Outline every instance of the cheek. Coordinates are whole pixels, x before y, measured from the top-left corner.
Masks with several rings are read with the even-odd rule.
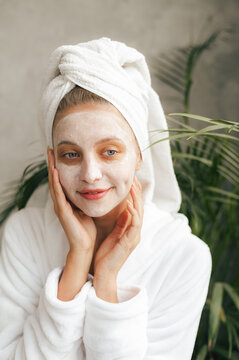
[[[62,163],[58,163],[56,166],[59,172],[60,182],[62,186],[67,193],[69,193],[72,191],[74,191],[75,186],[77,183],[77,176],[78,172],[77,169],[72,166],[68,166]]]
[[[111,179],[111,181],[115,184],[116,188],[119,192],[125,192],[129,191],[134,178],[136,165],[136,158],[131,156],[126,156],[123,161],[121,161],[112,165],[108,170],[108,175]]]

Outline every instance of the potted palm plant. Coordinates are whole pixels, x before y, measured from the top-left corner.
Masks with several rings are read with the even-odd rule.
[[[182,194],[182,202],[180,211],[187,216],[193,233],[197,235],[209,245],[213,260],[213,267],[207,300],[205,304],[200,323],[192,359],[199,360],[212,360],[239,359],[239,269],[238,265],[239,243],[239,153],[239,123],[218,119],[212,119],[201,116],[189,114],[191,89],[193,82],[194,70],[200,57],[216,43],[217,38],[225,33],[230,33],[231,29],[224,31],[215,31],[205,40],[197,44],[182,48],[175,49],[172,53],[166,54],[158,59],[155,64],[156,76],[163,84],[168,86],[181,98],[183,113],[174,113],[167,116],[168,122],[172,125],[169,129],[172,153],[175,171]],[[163,140],[156,140],[151,146]]]

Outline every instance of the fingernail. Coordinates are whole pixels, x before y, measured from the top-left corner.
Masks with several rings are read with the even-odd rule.
[[[128,200],[127,199],[127,204],[131,207],[132,207],[132,203]]]

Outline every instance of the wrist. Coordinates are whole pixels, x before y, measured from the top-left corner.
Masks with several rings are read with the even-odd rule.
[[[72,300],[74,297],[81,289],[87,281],[88,273],[90,265],[90,256],[88,259],[85,253],[81,253],[69,251],[67,255],[66,262],[64,269],[60,277],[58,285],[58,292],[57,296],[59,300],[67,301]]]
[[[95,272],[94,277],[95,282],[100,283],[104,283],[102,284],[106,283],[111,284],[116,283],[117,279],[117,275],[113,274],[109,274],[105,275]]]
[[[67,269],[71,271],[77,276],[81,278],[87,278],[88,273],[90,268],[91,260],[91,256],[90,256],[85,253],[81,253],[77,252],[69,251],[67,255],[66,260],[65,269]]]
[[[70,250],[68,252],[66,259],[68,261],[77,262],[75,263],[80,263],[91,262],[92,258],[92,253],[89,249],[88,251],[84,250],[80,250],[79,248],[71,247],[70,246]]]
[[[83,249],[80,247],[76,245],[70,245],[70,248],[68,254],[70,254],[70,256],[91,256],[93,252],[93,249],[89,248],[90,249]]]
[[[93,286],[95,290],[96,296],[102,299],[103,300],[114,303],[118,303],[117,290],[117,284],[116,277],[100,277],[96,275],[95,275],[93,279]]]

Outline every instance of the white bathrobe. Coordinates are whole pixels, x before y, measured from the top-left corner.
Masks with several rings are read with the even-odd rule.
[[[33,360],[47,359],[94,360],[190,360],[192,355],[202,311],[207,296],[212,264],[211,254],[208,245],[192,234],[184,216],[179,214],[173,215],[166,211],[161,210],[151,202],[146,202],[144,206],[144,215],[140,242],[123,265],[117,277],[117,287],[118,303],[110,303],[97,297],[92,282],[93,275],[88,274],[88,280],[73,300],[64,302],[57,298],[57,292],[59,277],[63,269],[69,248],[68,241],[54,212],[50,196],[45,208],[29,207],[15,213],[7,221],[4,232],[0,262],[0,359]]]

